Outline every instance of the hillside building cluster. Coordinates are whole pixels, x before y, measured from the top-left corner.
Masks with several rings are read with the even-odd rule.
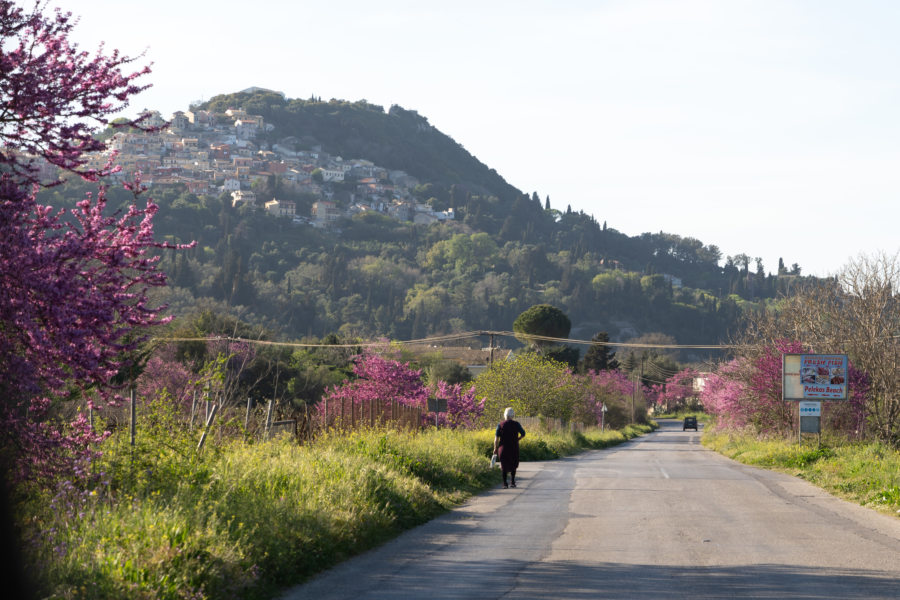
[[[453,210],[435,211],[428,205],[416,201],[411,191],[420,183],[403,171],[386,169],[362,158],[348,160],[324,152],[314,141],[285,137],[272,144],[260,138],[272,139],[275,127],[258,115],[252,115],[238,109],[230,109],[220,114],[198,109],[175,112],[167,122],[157,111],[151,111],[145,125],[163,128],[153,132],[124,131],[113,134],[106,151],[91,156],[89,167],[102,168],[114,152],[121,171],[113,175],[113,180],[130,180],[139,172],[146,187],[182,186],[196,195],[229,193],[234,207],[242,205],[254,206],[271,214],[291,218],[298,224],[304,223],[327,228],[343,217],[365,212],[378,212],[400,220],[424,224],[454,219]],[[309,214],[299,214],[293,200],[276,198],[263,202],[254,191],[255,183],[264,183],[278,179],[280,187],[296,194],[308,194],[316,199]],[[335,184],[342,184],[344,190],[349,189],[350,202],[338,204],[334,198]]]

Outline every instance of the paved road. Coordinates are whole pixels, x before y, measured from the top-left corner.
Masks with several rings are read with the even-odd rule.
[[[682,432],[679,422],[663,422],[659,431],[609,450],[595,451],[562,460],[522,464],[518,489],[488,491],[448,514],[403,535],[388,544],[345,563],[284,594],[284,600],[315,599],[500,599],[551,598],[565,600],[596,598],[800,598],[851,599],[900,598],[900,521],[834,498],[799,479],[744,466],[702,448],[697,432]]]

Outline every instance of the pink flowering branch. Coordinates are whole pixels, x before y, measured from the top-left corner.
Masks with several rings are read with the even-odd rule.
[[[126,107],[130,97],[150,86],[135,84],[137,79],[150,72],[149,65],[126,75],[121,71],[139,59],[123,56],[116,50],[105,56],[102,43],[94,56],[81,50],[69,38],[75,23],[71,14],[55,10],[51,16],[44,15],[47,1],[37,0],[29,12],[9,0],[0,0],[0,90],[0,163],[7,165],[19,183],[37,183],[40,165],[35,163],[35,157],[95,182],[114,168],[86,169],[85,153],[103,150],[106,144],[95,138],[95,134],[109,123],[109,117]],[[121,125],[141,127],[142,118]]]
[[[448,384],[443,381],[438,381],[434,397],[440,400],[446,400],[447,404],[446,419],[446,424],[452,428],[465,428],[470,429],[476,427],[479,420],[483,415],[485,406],[485,398],[480,399],[476,398],[476,387],[472,386],[464,391],[461,384]]]

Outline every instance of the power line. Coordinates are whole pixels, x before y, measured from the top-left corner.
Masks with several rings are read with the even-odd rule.
[[[660,349],[707,349],[716,350],[733,349],[740,346],[735,345],[726,345],[722,344],[716,345],[690,345],[668,344],[653,344],[621,342],[603,342],[591,340],[583,340],[567,338],[560,338],[528,334],[519,334],[507,331],[489,332],[498,335],[517,337],[521,337],[528,340],[553,341],[562,343],[592,345],[614,347]]]
[[[153,337],[152,342],[204,342],[213,341],[236,342],[259,345],[299,348],[345,348],[378,347],[393,344],[411,345],[416,344],[434,344],[440,342],[457,341],[491,335],[501,337],[522,337],[528,340],[548,341],[561,343],[626,348],[651,349],[690,349],[727,350],[737,348],[737,345],[700,345],[654,344],[619,342],[605,342],[534,335],[519,334],[509,331],[499,331],[479,330],[408,340],[394,340],[384,339],[376,341],[362,341],[355,343],[336,344],[318,343],[284,342],[227,336],[189,337]]]

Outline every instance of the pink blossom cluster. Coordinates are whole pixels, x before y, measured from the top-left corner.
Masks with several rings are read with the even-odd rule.
[[[365,403],[374,403],[381,406],[383,411],[388,412],[393,401],[405,406],[425,408],[428,396],[428,391],[421,378],[422,371],[411,368],[407,363],[384,357],[370,350],[367,350],[355,358],[353,370],[356,379],[344,381],[341,385],[335,386],[328,390],[319,404],[319,412],[330,419],[340,413],[342,406],[360,407]],[[328,415],[323,414],[327,407]]]
[[[705,384],[700,395],[703,406],[706,412],[716,416],[718,425],[726,428],[741,429],[747,426],[750,420],[746,413],[744,399],[747,395],[747,387],[740,375],[743,370],[741,361],[735,359],[719,366],[717,370],[706,377]]]
[[[443,381],[438,381],[435,397],[447,401],[446,422],[452,428],[474,428],[484,413],[485,398],[480,399],[476,398],[476,387],[471,385],[466,391],[461,384],[448,384]]]
[[[137,381],[137,393],[140,398],[158,398],[165,392],[177,403],[183,407],[190,407],[191,395],[194,388],[193,383],[196,378],[184,364],[176,359],[174,345],[169,345],[159,349],[150,357]]]

